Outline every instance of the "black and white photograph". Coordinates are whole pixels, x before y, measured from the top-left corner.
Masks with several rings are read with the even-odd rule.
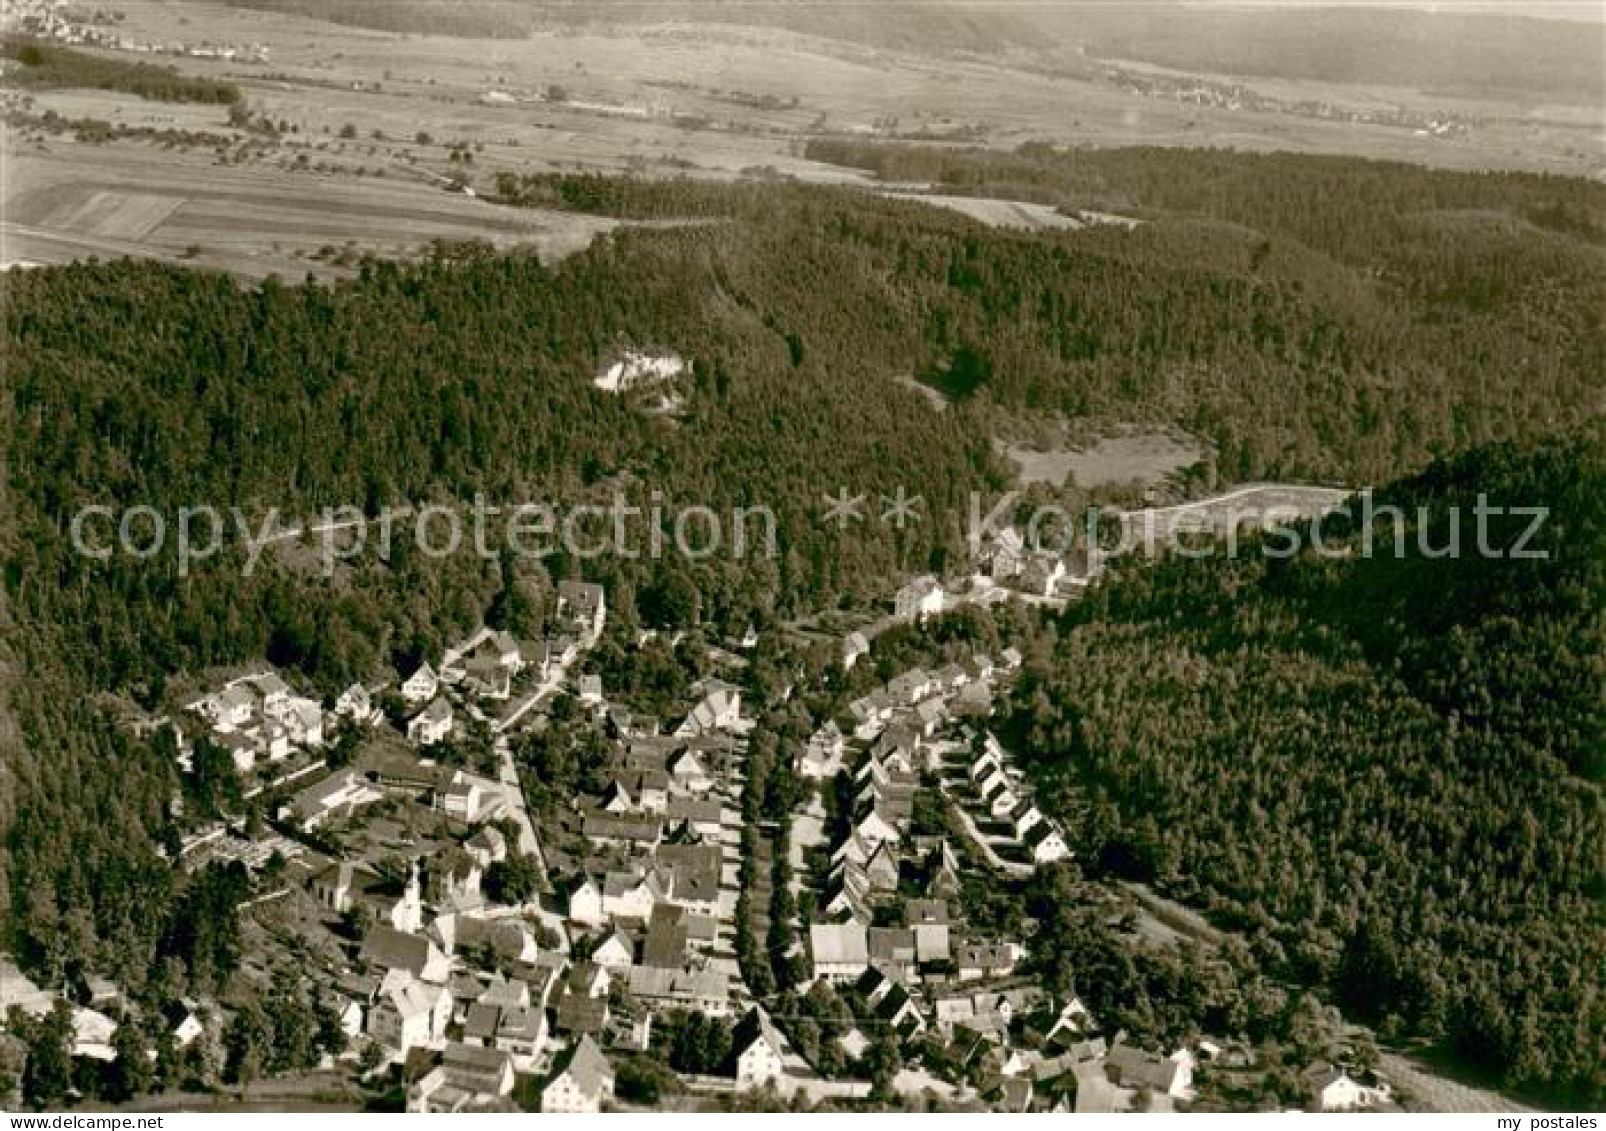
[[[501,1115],[908,1117],[1040,1114],[1083,1120],[1388,1115],[1488,1131],[1601,1131],[1606,1071],[1606,0],[0,0],[0,1131],[175,1131],[300,1115],[322,1128]]]

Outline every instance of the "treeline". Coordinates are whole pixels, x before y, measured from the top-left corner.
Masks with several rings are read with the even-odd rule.
[[[1407,517],[1403,555],[1395,556],[1392,514],[1375,522],[1373,556],[1363,556],[1359,512],[1327,523],[1325,544],[1354,550],[1348,558],[1267,558],[1254,546],[1234,560],[1164,561],[1101,586],[1065,618],[1051,659],[1029,665],[1016,697],[1014,731],[1025,761],[1076,834],[1081,858],[1095,869],[1153,883],[1242,935],[1268,971],[1328,991],[1391,1041],[1419,1037],[1441,1045],[1505,1084],[1543,1091],[1567,1103],[1600,1101],[1606,1008],[1600,993],[1603,715],[1606,451],[1595,437],[1522,451],[1503,446],[1475,451],[1392,488],[1376,505],[1399,505]],[[1548,519],[1528,547],[1546,559],[1487,558],[1476,550],[1474,508],[1481,492],[1492,506],[1548,507]],[[1532,519],[1508,514],[1486,520],[1490,547],[1513,548]],[[1431,559],[1420,547],[1450,547],[1452,517],[1460,520],[1461,555]]]
[[[240,101],[241,93],[234,84],[181,73],[176,68],[141,62],[127,62],[11,35],[0,39],[0,56],[19,65],[7,67],[7,80],[23,89],[85,88],[127,93],[153,101],[232,104]]]

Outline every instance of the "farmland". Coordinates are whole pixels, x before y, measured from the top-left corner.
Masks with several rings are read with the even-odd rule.
[[[10,162],[3,234],[5,259],[48,264],[92,256],[143,255],[227,271],[246,278],[341,274],[352,266],[347,249],[399,257],[412,256],[432,240],[483,240],[503,249],[526,248],[546,259],[559,258],[583,247],[614,223],[603,218],[508,208],[448,193],[424,183],[394,179],[361,181],[274,170],[219,169],[208,159],[184,152],[153,152],[135,145],[94,146],[55,139],[46,147],[13,155]]]
[[[411,255],[432,239],[479,239],[557,257],[585,245],[605,224],[573,217],[512,213],[443,190],[452,183],[487,188],[497,174],[586,170],[660,177],[778,178],[873,187],[864,173],[804,157],[809,139],[839,137],[1010,147],[1030,142],[1082,145],[1227,145],[1241,149],[1353,153],[1457,168],[1516,167],[1577,174],[1595,172],[1594,114],[1554,99],[1541,106],[1470,95],[1261,76],[1256,110],[1187,92],[1189,76],[1148,63],[1090,58],[1013,33],[988,55],[903,35],[855,39],[802,32],[797,20],[744,13],[723,24],[691,9],[613,19],[553,19],[523,38],[459,39],[340,26],[285,13],[170,0],[124,0],[117,29],[130,43],[250,43],[256,59],[155,55],[151,63],[240,92],[238,106],[153,102],[131,93],[78,89],[14,90],[4,142],[13,170],[4,188],[5,260],[53,263],[84,255],[146,254],[259,277],[342,272],[358,254]],[[1038,230],[1075,228],[1080,221],[1036,203],[935,194],[921,198],[990,225]],[[1440,137],[1400,123],[1442,113],[1478,125]],[[1314,119],[1285,108],[1335,106],[1354,119]],[[85,50],[126,65],[142,59],[128,50]]]

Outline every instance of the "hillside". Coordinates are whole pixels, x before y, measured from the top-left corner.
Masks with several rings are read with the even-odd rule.
[[[7,379],[0,409],[8,499],[0,520],[14,729],[2,725],[10,942],[33,971],[105,971],[133,991],[167,960],[202,964],[191,920],[228,890],[172,899],[175,879],[161,855],[187,827],[168,805],[177,781],[169,751],[135,738],[99,707],[110,699],[162,710],[170,680],[265,657],[323,694],[408,667],[498,610],[516,629],[566,576],[602,581],[622,622],[740,634],[746,625],[872,600],[895,577],[959,567],[969,491],[998,494],[1010,481],[990,442],[1001,415],[1145,422],[1182,427],[1215,447],[1178,489],[1271,475],[1376,483],[1421,470],[1437,452],[1576,429],[1599,411],[1602,278],[1599,187],[1549,177],[1460,177],[1372,163],[1198,153],[1061,152],[957,158],[941,172],[974,188],[1009,181],[1085,203],[1120,198],[1142,212],[1142,226],[1037,234],[987,228],[953,213],[857,190],[574,177],[511,177],[498,187],[509,202],[691,223],[614,233],[558,266],[451,245],[420,265],[365,261],[349,282],[246,287],[224,276],[131,260],[6,274]],[[441,503],[647,504],[656,491],[668,506],[771,507],[777,532],[774,558],[431,556],[372,552],[324,575],[294,551],[251,560],[240,540],[181,574],[172,555],[95,561],[73,551],[71,521],[83,506],[239,509],[255,530],[272,509],[287,526],[330,507]],[[1376,689],[1364,655],[1334,672],[1300,659],[1314,686],[1350,695],[1381,744],[1440,734],[1439,702],[1457,694],[1424,645],[1415,684]],[[598,370],[626,349],[672,349],[692,363],[673,413],[654,414],[592,385]],[[821,498],[845,487],[872,496],[921,495],[922,521],[843,532],[821,520]],[[1207,843],[1240,853],[1263,828],[1261,814],[1223,815]],[[1445,877],[1494,866],[1475,839],[1445,841]],[[1141,675],[1167,625],[1121,627]],[[968,395],[939,412],[907,381],[955,379]],[[1507,793],[1485,793],[1482,776],[1444,785],[1504,802],[1536,798],[1526,770]],[[1077,704],[1098,689],[1078,682],[1125,668],[1075,665],[1063,690]],[[1560,764],[1582,747],[1539,729],[1521,734]],[[1568,1079],[1574,1064],[1552,1049],[1553,1063],[1512,1069],[1518,1079]],[[1549,830],[1560,865],[1577,866],[1576,823]],[[1341,919],[1310,953],[1330,964],[1353,925]],[[1537,887],[1576,926],[1576,889]],[[1521,929],[1534,954],[1554,944],[1542,914]],[[1228,893],[1230,860],[1195,875]],[[1581,812],[1582,803],[1541,796],[1547,815]],[[1480,808],[1477,821],[1520,821],[1518,809]],[[917,166],[916,150],[854,156]],[[1479,900],[1511,895],[1493,878]]]
[[[1606,94],[1599,62],[1606,25],[1480,13],[1305,7],[1298,10],[1166,3],[1133,6],[978,3],[973,0],[900,0],[848,5],[799,0],[753,4],[730,0],[613,0],[601,3],[546,0],[417,0],[402,5],[384,0],[228,0],[236,6],[296,15],[385,31],[467,37],[518,38],[555,27],[620,28],[659,24],[718,24],[787,30],[866,47],[930,54],[1029,51],[1063,66],[1080,66],[1076,56],[1159,65],[1183,72],[1323,82],[1360,87],[1389,86],[1430,92],[1561,100],[1589,106]]]
[[[1067,616],[1052,655],[1038,657],[1017,697],[1016,731],[1039,778],[1082,832],[1084,858],[1096,867],[1146,881],[1207,910],[1219,924],[1242,933],[1266,967],[1296,981],[1325,987],[1392,1041],[1415,1036],[1443,1047],[1493,1080],[1572,1104],[1598,1104],[1603,1083],[1598,1052],[1606,1030],[1596,962],[1606,935],[1600,897],[1606,631],[1600,596],[1606,589],[1606,449],[1597,436],[1521,450],[1503,446],[1475,450],[1381,492],[1376,502],[1426,516],[1427,546],[1445,548],[1458,512],[1463,555],[1428,559],[1413,516],[1401,557],[1386,518],[1374,525],[1375,556],[1266,558],[1253,545],[1236,560],[1166,561],[1106,584]],[[1530,545],[1547,559],[1497,560],[1475,552],[1473,509],[1481,493],[1494,505],[1547,507],[1550,515]],[[1359,507],[1329,524],[1327,544],[1360,551]],[[1489,546],[1513,549],[1531,520],[1509,516],[1490,520]]]

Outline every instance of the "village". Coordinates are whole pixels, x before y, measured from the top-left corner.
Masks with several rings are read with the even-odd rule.
[[[593,662],[609,627],[607,593],[595,583],[562,581],[539,640],[484,627],[387,685],[354,684],[325,704],[266,666],[232,677],[139,727],[170,734],[175,758],[189,777],[223,783],[217,815],[201,820],[177,852],[180,867],[243,866],[252,884],[240,912],[255,923],[245,973],[266,985],[290,966],[338,1021],[344,1049],[325,1066],[375,1088],[392,1081],[408,1111],[527,1110],[573,1113],[691,1103],[935,1103],[1007,1111],[1187,1110],[1199,1065],[1252,1054],[1213,1040],[1151,1049],[1104,1028],[1077,996],[1055,999],[1034,977],[1030,938],[985,929],[967,914],[967,884],[1024,881],[1073,857],[1065,827],[1036,803],[1031,782],[991,724],[1023,660],[1013,645],[892,669],[876,668],[878,640],[897,628],[914,637],[969,604],[1062,602],[1087,580],[1086,564],[1027,549],[1016,529],[991,539],[965,578],[914,577],[895,592],[885,612],[830,641],[832,679],[872,669],[878,678],[837,713],[807,720],[807,737],[785,743],[763,735],[750,671],[761,633],[713,646],[677,717],[636,710]],[[104,977],[73,1007],[74,1055],[108,1062],[123,996]],[[1310,1067],[1312,1105],[1331,1111],[1389,1106],[1388,1084],[1321,1062]],[[218,1038],[218,1004],[184,998],[170,1014],[175,1054]],[[39,1016],[56,1000],[7,962],[0,970],[0,1002]],[[641,629],[624,661],[685,644]],[[792,685],[767,694],[796,711]],[[236,816],[254,802],[267,820]]]

